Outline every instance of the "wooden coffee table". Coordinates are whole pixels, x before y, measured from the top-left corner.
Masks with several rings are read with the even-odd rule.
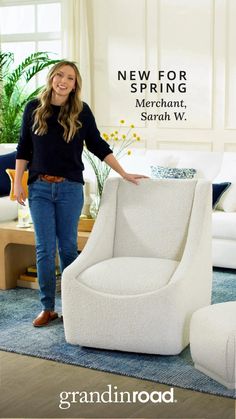
[[[0,223],[0,289],[4,290],[16,287],[16,282],[19,277],[19,275],[25,273],[26,267],[35,264],[35,243],[33,226],[28,228],[21,228],[17,227],[17,221]],[[78,246],[79,250],[82,250],[88,239],[90,232],[78,232]]]

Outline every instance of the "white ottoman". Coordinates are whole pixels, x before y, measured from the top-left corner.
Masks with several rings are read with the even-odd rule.
[[[226,303],[216,304],[197,310],[192,317],[190,327],[190,344],[191,354],[195,368],[199,370],[230,389],[236,389],[236,333],[236,301]]]

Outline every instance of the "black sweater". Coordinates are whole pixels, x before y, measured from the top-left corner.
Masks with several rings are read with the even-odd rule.
[[[84,167],[82,160],[83,142],[85,141],[87,148],[102,161],[108,154],[113,153],[106,141],[102,139],[96,125],[94,117],[88,105],[83,102],[83,108],[79,116],[79,120],[83,125],[76,133],[71,142],[67,143],[63,138],[63,127],[59,124],[57,120],[61,107],[59,106],[51,105],[53,113],[47,120],[48,130],[46,134],[39,136],[32,131],[33,119],[32,114],[40,102],[36,99],[29,102],[26,106],[24,111],[19,142],[18,145],[16,158],[29,161],[29,177],[28,184],[36,180],[39,174],[45,174],[64,177],[68,179],[84,183],[82,174]]]

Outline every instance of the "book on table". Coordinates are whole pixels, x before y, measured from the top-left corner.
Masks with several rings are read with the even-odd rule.
[[[37,275],[37,269],[35,265],[34,265],[27,267],[27,268],[25,273],[20,275],[17,281],[17,286],[19,287],[35,289],[39,289],[39,287]],[[61,275],[60,268],[57,266],[55,271],[56,275],[56,290],[57,292],[61,290]]]

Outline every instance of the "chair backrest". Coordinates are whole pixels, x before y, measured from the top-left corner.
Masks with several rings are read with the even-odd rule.
[[[162,180],[142,179],[138,186],[126,181],[120,180],[117,192],[116,221],[115,226],[113,256],[116,257],[126,256],[147,257],[155,257],[176,260],[181,260],[186,241],[197,180]]]

